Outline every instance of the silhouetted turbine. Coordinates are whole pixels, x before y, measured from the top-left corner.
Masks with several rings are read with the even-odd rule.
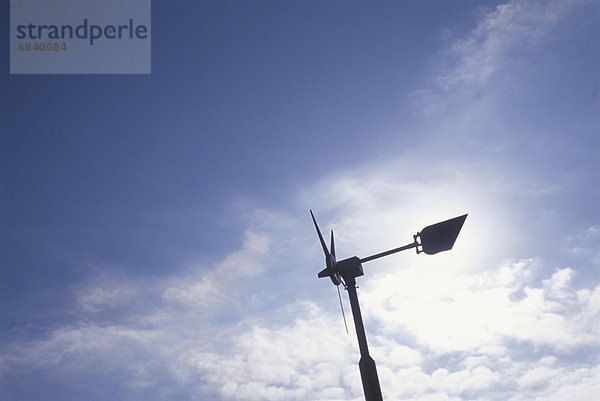
[[[422,253],[432,255],[452,248],[465,221],[467,214],[428,226],[413,236],[413,243],[363,258],[353,257],[338,261],[336,260],[333,229],[331,232],[331,252],[328,250],[313,213],[311,209],[310,213],[318,235],[325,257],[326,267],[318,273],[318,278],[329,277],[338,290],[339,296],[339,284],[343,284],[349,295],[361,356],[359,366],[364,393],[366,401],[382,401],[382,395],[375,362],[369,354],[367,342],[356,290],[356,277],[364,275],[363,263],[415,247],[417,254]]]

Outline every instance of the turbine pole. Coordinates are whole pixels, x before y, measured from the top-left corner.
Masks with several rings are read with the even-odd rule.
[[[360,353],[361,357],[359,362],[359,366],[365,399],[367,401],[383,401],[380,385],[375,362],[372,358],[369,353],[366,336],[357,294],[355,277],[352,275],[345,275],[344,278],[348,292],[359,345]]]

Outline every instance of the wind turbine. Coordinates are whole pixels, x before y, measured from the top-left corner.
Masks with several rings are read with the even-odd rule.
[[[360,355],[359,368],[366,401],[383,401],[382,395],[375,362],[370,355],[356,289],[356,277],[364,275],[363,263],[415,247],[417,254],[422,253],[432,255],[452,248],[468,214],[428,226],[413,236],[413,243],[363,258],[355,256],[340,261],[336,260],[333,229],[330,235],[331,244],[329,252],[314,215],[311,209],[310,213],[324,253],[326,267],[317,274],[319,278],[329,277],[338,290],[339,297],[339,287],[341,283],[348,292],[359,345]]]

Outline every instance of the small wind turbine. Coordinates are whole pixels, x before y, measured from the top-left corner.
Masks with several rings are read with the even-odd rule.
[[[366,401],[379,401],[383,400],[375,363],[369,354],[365,331],[356,290],[356,277],[364,275],[362,263],[415,247],[417,254],[422,253],[432,255],[452,248],[468,214],[428,226],[413,236],[413,243],[363,258],[359,258],[356,256],[339,261],[336,260],[333,229],[330,236],[331,243],[329,252],[312,211],[310,211],[325,257],[326,268],[318,273],[319,278],[329,277],[338,290],[341,306],[341,297],[339,293],[339,285],[343,284],[349,295],[353,317],[358,339],[360,354],[359,368]]]

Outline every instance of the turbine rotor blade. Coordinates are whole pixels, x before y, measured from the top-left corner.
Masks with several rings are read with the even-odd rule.
[[[335,253],[334,235],[334,234],[333,230],[331,230],[331,247],[330,245],[331,252],[331,256],[332,254],[335,259],[336,254]]]
[[[339,286],[337,286],[338,296],[340,304],[342,316],[343,316],[344,323],[347,334],[349,334],[348,328],[346,320],[343,306],[340,293]]]
[[[319,228],[312,210],[310,210],[310,213],[317,232],[321,244],[326,257],[326,259],[328,259],[330,254],[328,250],[325,242]]]

